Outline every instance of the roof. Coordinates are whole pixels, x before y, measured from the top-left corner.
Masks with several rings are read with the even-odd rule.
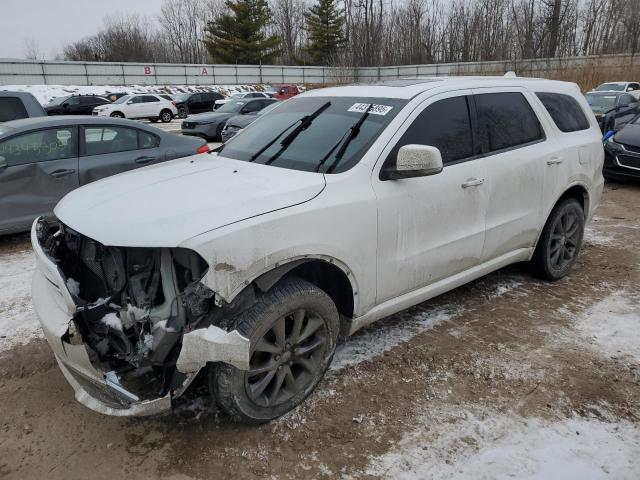
[[[140,122],[132,120],[109,117],[102,117],[85,115],[67,116],[63,115],[57,116],[49,116],[26,118],[2,123],[2,126],[17,130],[67,126],[72,125],[119,125],[139,128],[152,131],[158,134],[158,129],[146,125]]]
[[[561,92],[574,93],[579,90],[576,84],[572,83],[545,79],[507,76],[457,76],[455,77],[419,77],[369,83],[363,83],[344,86],[316,89],[305,92],[302,96],[328,96],[371,97],[409,99],[429,90],[439,91],[455,89],[491,87],[512,87],[516,86],[525,87],[535,91],[551,90]]]

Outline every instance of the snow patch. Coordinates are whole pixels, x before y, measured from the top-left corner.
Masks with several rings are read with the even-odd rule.
[[[584,241],[590,244],[604,246],[611,246],[617,243],[613,235],[600,230],[596,230],[593,226],[586,226],[584,233]]]
[[[449,320],[462,312],[462,307],[458,306],[445,307],[429,309],[416,314],[401,312],[395,316],[397,320],[390,322],[383,322],[379,324],[374,324],[365,328],[338,346],[329,370],[336,372],[346,367],[370,360],[399,345],[409,340],[415,336],[432,328],[443,321]]]
[[[582,316],[577,319],[577,328],[581,333],[589,338],[601,349],[611,356],[617,357],[622,356],[631,356],[636,362],[640,362],[640,310],[638,306],[640,298],[636,298],[624,291],[617,291],[595,304]]]
[[[100,322],[114,329],[121,331],[123,330],[122,322],[118,316],[114,313],[109,313],[101,318]]]
[[[609,478],[619,480],[635,480],[640,470],[640,427],[628,422],[608,423],[593,419],[574,418],[553,422],[536,418],[528,419],[512,414],[500,414],[496,412],[485,412],[479,415],[460,411],[446,414],[426,415],[419,420],[419,425],[410,433],[405,435],[389,453],[372,459],[365,473],[369,475],[403,480],[426,479],[469,480],[493,479],[568,480],[593,480]]]
[[[31,279],[35,266],[35,258],[30,249],[15,253],[0,255],[0,352],[12,348],[13,346],[27,344],[33,339],[42,336],[42,332],[31,302]]]

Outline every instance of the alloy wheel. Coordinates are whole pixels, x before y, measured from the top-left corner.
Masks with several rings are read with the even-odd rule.
[[[323,319],[313,312],[303,309],[298,309],[277,319],[253,346],[249,369],[245,375],[245,388],[248,396],[256,405],[270,407],[284,403],[299,392],[307,388],[322,369],[325,350],[327,346],[327,328]]]
[[[574,260],[579,245],[578,244],[580,237],[580,223],[577,217],[577,213],[573,211],[565,211],[557,220],[550,237],[549,258],[551,267],[556,270],[561,270]]]

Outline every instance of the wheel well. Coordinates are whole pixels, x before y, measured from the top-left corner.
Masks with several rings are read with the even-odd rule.
[[[562,196],[560,197],[556,203],[556,205],[560,203],[563,199],[571,198],[576,199],[580,204],[583,209],[584,214],[586,219],[587,215],[588,217],[589,203],[588,192],[583,186],[579,185],[575,185],[564,192]]]
[[[253,283],[262,291],[267,291],[281,279],[285,276],[290,275],[304,279],[320,288],[331,297],[339,313],[345,317],[352,318],[354,310],[354,292],[350,281],[347,275],[343,270],[327,261],[315,259],[290,262],[260,276]]]
[[[125,117],[125,116],[121,111],[115,111],[111,113],[111,117],[112,116],[115,114],[118,114],[123,116],[121,117]]]

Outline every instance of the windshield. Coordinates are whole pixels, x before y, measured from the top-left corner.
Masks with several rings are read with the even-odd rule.
[[[596,88],[596,91],[624,91],[625,84],[617,83],[606,83],[601,85]]]
[[[238,135],[222,146],[219,151],[220,155],[238,160],[249,161],[255,156],[254,162],[279,167],[305,171],[317,171],[322,163],[321,173],[331,169],[331,173],[339,173],[349,169],[358,162],[377,137],[406,104],[406,100],[383,98],[342,97],[308,97],[293,99],[282,103],[267,115],[262,115],[245,130],[242,135]],[[341,145],[366,111],[370,104],[374,105],[362,124],[357,135],[352,138],[340,158],[335,158],[341,149],[335,145]],[[304,118],[315,115],[307,127],[291,137]],[[275,142],[273,139],[283,133]]]
[[[214,111],[217,113],[236,113],[240,111],[244,105],[246,105],[247,101],[237,100],[231,100]]]
[[[71,97],[69,96],[63,96],[65,97],[60,97],[52,99],[49,103],[49,105],[60,105],[65,101]]]
[[[187,101],[192,94],[190,93],[183,93],[175,96],[175,99],[178,101],[183,102]]]
[[[591,107],[599,109],[609,109],[615,107],[616,99],[617,97],[614,95],[591,95],[587,94],[586,97],[587,101]]]
[[[234,99],[234,98],[236,99],[245,98],[243,97],[247,94],[243,93],[238,93],[234,94],[229,98]]]
[[[126,96],[121,97],[112,103],[117,104],[122,104],[129,100],[132,97],[129,95],[124,95]]]

